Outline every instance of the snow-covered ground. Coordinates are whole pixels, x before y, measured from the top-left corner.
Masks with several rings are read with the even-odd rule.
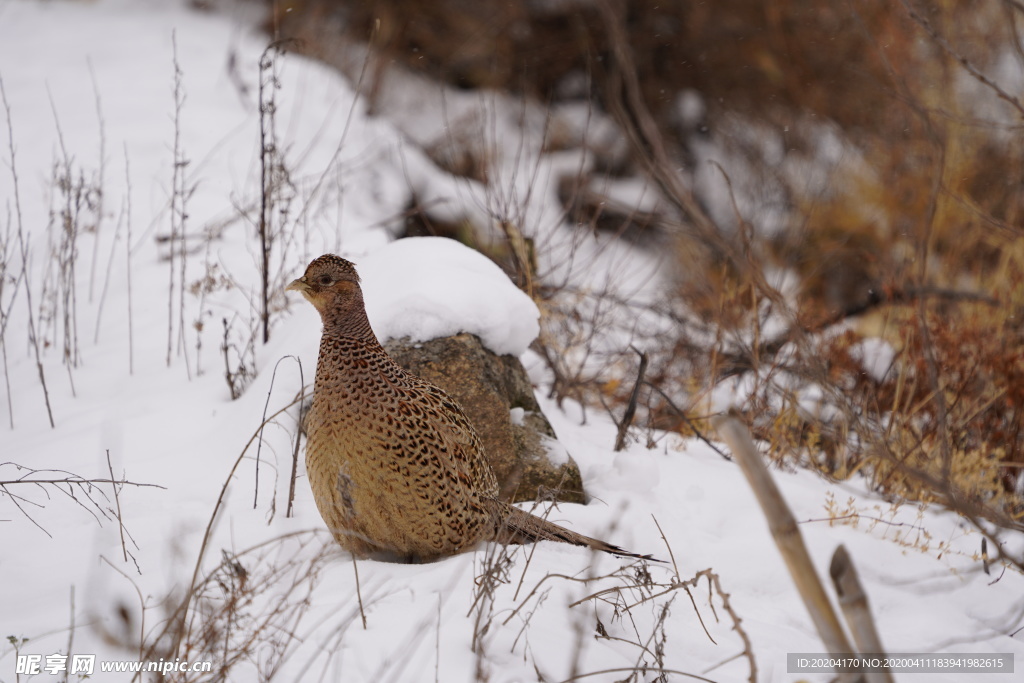
[[[515,549],[504,559],[492,547],[424,566],[360,561],[357,570],[324,531],[299,464],[293,516],[286,516],[297,410],[290,404],[314,371],[320,323],[312,307],[279,291],[314,256],[333,250],[363,265],[370,318],[380,332],[429,336],[469,327],[502,351],[524,349],[536,331],[535,311],[482,256],[433,240],[388,245],[412,193],[478,219],[488,206],[477,189],[436,169],[396,122],[368,117],[350,82],[323,66],[292,55],[278,59],[277,130],[291,176],[288,210],[272,254],[273,322],[269,344],[256,339],[248,364],[254,374],[239,400],[231,400],[221,348],[226,325],[232,371],[256,329],[259,250],[254,223],[259,201],[259,61],[268,41],[244,18],[197,12],[175,2],[25,2],[0,0],[0,77],[6,97],[0,175],[4,386],[0,391],[0,481],[56,479],[129,480],[122,486],[7,483],[0,493],[0,681],[35,680],[16,671],[16,655],[96,654],[98,661],[137,660],[144,646],[163,645],[146,656],[188,659],[196,650],[168,649],[174,635],[159,637],[190,585],[198,590],[181,648],[196,647],[202,635],[233,657],[230,681],[620,680],[646,665],[638,680],[655,680],[661,667],[717,681],[748,680],[750,665],[733,615],[750,641],[759,681],[828,680],[827,674],[787,674],[786,653],[823,651],[738,467],[699,443],[661,434],[656,448],[612,452],[616,427],[601,414],[545,401],[545,369],[529,351],[523,356],[559,438],[580,465],[592,503],[552,509],[552,519],[636,551],[674,557],[683,586],[671,591],[674,565],[648,565],[649,576],[625,560],[552,544]],[[883,642],[891,652],[1024,653],[1024,577],[996,565],[983,572],[980,537],[950,513],[893,507],[852,484],[830,484],[807,472],[775,472],[823,576],[836,546],[846,544],[865,583]],[[187,199],[188,259],[168,263],[175,146],[175,58],[180,68],[178,134]],[[80,195],[73,299],[64,299],[59,265],[63,220],[78,187],[103,189]],[[594,239],[585,248],[642,272],[651,261]],[[921,681],[1016,681],[1014,674],[899,675]],[[550,208],[531,209],[547,231],[559,229]],[[30,324],[39,343],[46,393],[37,368]],[[586,270],[599,288],[610,275],[591,265]],[[553,201],[551,188],[537,187],[537,202]],[[96,670],[94,681],[130,680]],[[255,441],[261,420],[282,410]],[[77,363],[63,362],[66,338]]]

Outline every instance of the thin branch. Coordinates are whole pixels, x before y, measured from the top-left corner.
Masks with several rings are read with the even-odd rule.
[[[190,605],[200,584],[199,576],[208,546],[213,533],[213,529],[226,498],[228,489],[234,478],[234,474],[253,442],[258,440],[266,423],[284,413],[294,405],[300,399],[296,399],[278,410],[266,418],[250,437],[235,460],[222,486],[205,529],[191,579],[186,592],[174,613],[169,617],[170,621],[178,621],[170,652],[177,652],[183,635]]]
[[[272,395],[277,371],[281,361],[288,359],[292,359],[299,362],[300,372],[301,379],[301,361],[295,356],[287,355],[278,359],[274,367],[268,392],[264,407],[263,415],[259,432],[259,438],[257,444],[257,451],[255,461],[255,481],[254,490],[253,509],[256,509],[258,502],[259,472],[260,458],[263,442],[263,431],[268,422],[266,415]],[[295,468],[297,464],[296,460],[293,461],[292,481],[290,486],[289,505],[289,511],[291,507],[291,498],[294,493],[294,486]],[[304,383],[297,394],[298,398],[288,405],[294,405],[297,400],[301,407],[301,400],[304,395]]]
[[[633,388],[623,417],[619,425],[614,447],[615,452],[621,451],[625,446],[626,435],[635,415],[638,397],[640,389],[644,382],[644,378],[648,364],[648,357],[646,352],[640,352],[634,348],[640,358],[636,381]]]
[[[116,509],[116,515],[118,522],[120,539],[123,553],[123,560],[127,563],[128,557],[125,541],[124,526],[119,496],[119,490],[116,484],[111,485],[115,501]],[[114,478],[109,449],[106,449],[106,456],[111,482]]]
[[[6,94],[2,78],[0,78],[0,95],[6,114],[8,138],[8,146],[11,162],[11,167],[17,223],[18,227],[17,232],[22,268],[22,276],[24,276],[29,328],[29,341],[33,348],[36,362],[37,372],[39,376],[43,391],[47,414],[51,428],[56,428],[51,407],[43,366],[41,360],[32,307],[31,288],[27,277],[29,258],[29,249],[24,237],[18,175],[16,171],[16,156],[13,137],[13,126],[10,107]],[[0,331],[0,339],[4,338]],[[8,318],[4,319],[5,326]]]
[[[1017,112],[1020,117],[1024,119],[1024,104],[1018,99],[1004,90],[996,83],[987,77],[964,56],[960,53],[942,36],[932,27],[931,23],[914,8],[908,0],[900,0],[909,17],[925,31],[940,48],[956,61],[974,78],[980,83],[994,92],[996,96],[1011,105]]]
[[[292,456],[292,467],[289,484],[289,492],[286,513],[286,517],[291,517],[293,514],[293,506],[295,494],[301,437],[303,432],[303,404],[300,397],[299,406],[296,417],[296,430]],[[295,357],[299,367],[300,381],[300,393],[304,398],[305,386],[301,358]]]
[[[129,374],[133,375],[134,366],[133,357],[134,352],[133,335],[131,257],[131,247],[132,205],[131,201],[132,189],[129,159],[126,142],[123,147],[125,163],[126,197],[126,276],[127,298],[128,346],[128,354]]]
[[[955,303],[970,302],[998,307],[1000,301],[986,294],[927,286],[918,286],[886,290],[879,288],[871,290],[863,301],[855,303],[812,325],[802,322],[785,330],[782,334],[762,342],[751,353],[743,354],[737,353],[723,354],[725,365],[719,375],[722,380],[742,374],[771,359],[797,338],[824,331],[851,318],[867,313],[877,308],[890,305],[907,305],[933,298]]]
[[[650,382],[644,382],[647,386],[653,389],[663,398],[670,409],[678,416],[686,422],[697,438],[708,446],[716,453],[726,460],[732,461],[732,457],[707,438],[690,418],[685,411],[681,410],[665,392],[658,386]]]

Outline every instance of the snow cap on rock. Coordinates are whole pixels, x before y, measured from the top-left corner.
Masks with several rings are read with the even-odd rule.
[[[464,332],[477,335],[487,348],[499,354],[521,355],[539,334],[539,310],[531,299],[514,285],[499,267],[483,255],[451,239],[436,237],[415,237],[394,241],[365,257],[354,259],[361,278],[367,312],[371,325],[380,341],[408,337],[415,341],[423,341]]]

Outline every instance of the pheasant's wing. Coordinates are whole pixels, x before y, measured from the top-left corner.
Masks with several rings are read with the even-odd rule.
[[[493,507],[490,502],[497,496],[497,485],[493,472],[485,458],[481,441],[459,406],[443,391],[430,383],[410,375],[404,385],[395,388],[393,422],[379,440],[379,447],[393,452],[393,462],[402,469],[402,481],[408,482],[410,493],[416,504],[435,511],[438,523],[447,527],[443,533],[453,539],[462,536],[468,544],[493,535]]]

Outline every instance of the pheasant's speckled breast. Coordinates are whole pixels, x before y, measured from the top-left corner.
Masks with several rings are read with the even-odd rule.
[[[458,553],[492,537],[499,522],[495,517],[498,488],[493,472],[484,459],[481,442],[458,405],[439,388],[403,370],[377,342],[325,334],[321,341],[312,408],[307,419],[307,473],[319,511],[340,544],[358,555],[381,553],[421,561]]]

